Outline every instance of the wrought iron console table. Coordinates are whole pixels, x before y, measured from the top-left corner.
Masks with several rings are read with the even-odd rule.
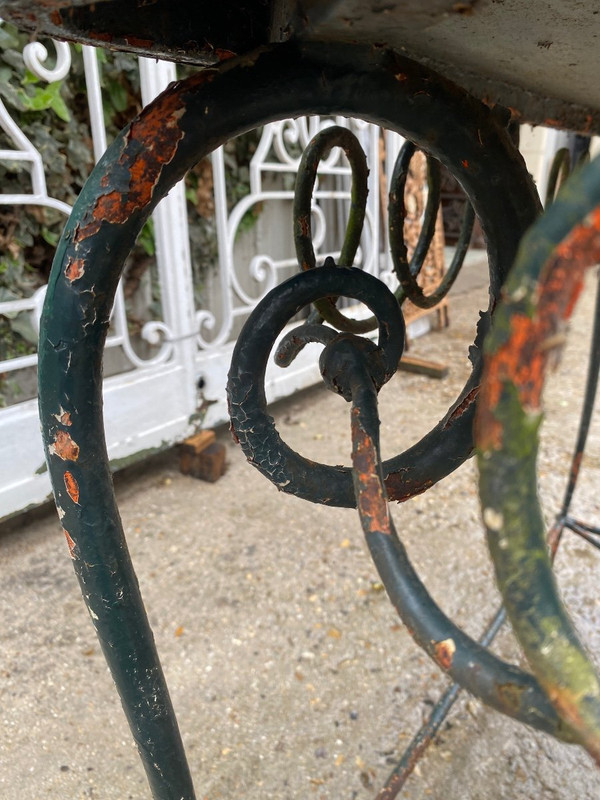
[[[101,399],[102,349],[116,285],[127,254],[154,206],[194,163],[230,137],[275,119],[316,112],[358,116],[402,133],[411,143],[400,154],[390,188],[390,241],[400,287],[394,296],[381,282],[352,266],[364,215],[366,169],[360,148],[348,131],[332,127],[314,139],[302,160],[296,190],[294,229],[300,274],[274,289],[256,309],[237,342],[230,374],[229,397],[233,431],[248,457],[278,488],[315,502],[358,507],[366,539],[388,594],[416,641],[456,682],[501,712],[585,748],[600,764],[600,682],[558,596],[550,564],[564,526],[595,542],[598,530],[569,517],[569,505],[586,437],[596,385],[599,334],[595,336],[586,404],[569,487],[548,547],[536,493],[536,455],[544,375],[560,349],[585,269],[600,260],[600,163],[593,162],[574,176],[545,213],[508,129],[510,122],[544,123],[589,135],[600,132],[600,90],[597,83],[598,11],[590,0],[570,9],[539,1],[391,2],[348,0],[239,0],[174,7],[165,1],[0,0],[0,14],[34,33],[164,57],[204,67],[190,78],[170,86],[121,133],[95,168],[64,230],[48,287],[40,344],[40,410],[57,506],[84,597],[116,683],[155,798],[192,800],[194,791],[177,726],[116,508],[104,444]],[[379,454],[377,392],[395,371],[404,345],[403,300],[430,307],[446,294],[460,266],[474,217],[466,211],[461,246],[442,286],[426,297],[416,281],[434,229],[427,223],[412,260],[407,259],[402,233],[404,179],[415,145],[429,156],[432,208],[439,162],[452,172],[466,192],[486,237],[490,268],[490,307],[481,320],[472,352],[473,374],[446,415],[418,444],[382,464]],[[480,644],[467,637],[433,602],[407,558],[388,511],[388,500],[404,501],[439,481],[477,449],[483,518],[507,614],[529,661],[531,674],[500,660],[486,649],[502,611]],[[275,356],[284,367],[309,340],[324,345],[320,368],[327,385],[351,403],[352,466],[336,468],[310,462],[284,444],[267,412],[263,386],[265,364],[277,335],[295,314],[314,303],[309,319],[282,342]],[[339,264],[316,265],[311,242],[310,202],[318,163],[334,146],[343,148],[353,169],[352,207]],[[454,687],[378,797],[393,798],[454,694]],[[375,315],[365,323],[347,319],[335,304],[339,295],[362,300]],[[357,335],[378,328],[378,344]]]

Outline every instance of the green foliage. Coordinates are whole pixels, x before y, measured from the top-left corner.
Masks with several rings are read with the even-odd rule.
[[[6,23],[0,26],[0,98],[17,125],[42,156],[48,195],[72,206],[94,165],[93,150],[81,47],[72,48],[72,66],[66,79],[48,84],[26,69],[21,52],[30,38]],[[58,211],[40,206],[26,205],[12,206],[0,205],[0,300],[26,298],[47,281],[55,249],[65,222],[65,216]],[[138,60],[123,54],[112,55],[98,50],[103,87],[104,114],[108,141],[140,110]],[[27,312],[0,315],[0,360],[35,352],[37,339]],[[3,194],[30,194],[33,188],[29,163],[17,161],[2,161],[0,165],[0,185]],[[155,250],[152,225],[148,222],[131,257],[129,267],[139,259],[147,259]],[[0,147],[14,148],[13,143],[0,133]],[[0,403],[2,403],[2,381],[0,377]]]
[[[0,99],[20,129],[42,156],[48,195],[72,206],[94,165],[83,61],[80,46],[71,47],[72,66],[66,79],[48,84],[38,78],[24,66],[22,51],[30,38],[8,24],[0,24]],[[26,298],[47,282],[55,249],[65,222],[64,214],[44,206],[22,205],[14,206],[0,205],[0,301]],[[209,161],[205,160],[190,172],[186,185],[196,301],[200,307],[207,273],[217,267],[218,256],[212,192],[212,174]],[[131,55],[98,50],[105,124],[108,142],[141,110],[138,59]],[[125,293],[130,332],[134,336],[148,319],[161,316],[160,289],[155,262],[154,224],[150,220],[142,231],[125,267]],[[249,162],[258,141],[258,134],[250,134],[227,143],[225,154],[230,208],[249,192]],[[27,312],[0,315],[0,360],[36,352],[36,337]],[[0,191],[4,194],[30,194],[32,190],[30,163],[4,160],[0,165]],[[7,395],[14,396],[17,384],[0,376],[0,406]],[[260,208],[249,211],[242,222],[242,229],[253,226]],[[135,300],[141,284],[150,285],[151,299]],[[0,148],[14,149],[14,145],[0,130]],[[191,70],[181,69],[182,78]]]
[[[47,84],[25,68],[21,51],[29,39],[10,25],[0,25],[0,98],[18,126],[41,154],[45,164],[48,194],[72,204],[93,164],[87,120],[84,113],[86,102],[82,63],[75,58],[73,82],[59,81]],[[29,296],[47,281],[53,254],[66,218],[58,211],[38,206],[0,206],[0,300],[16,300]],[[35,352],[37,338],[28,313],[14,313],[0,316],[0,360]],[[33,189],[29,163],[17,161],[0,162],[0,182],[2,194],[29,194]],[[0,145],[12,150],[13,144],[4,138]],[[0,404],[3,399],[0,381]],[[13,378],[13,391],[17,384]]]
[[[254,131],[226,142],[224,149],[224,159],[228,191],[228,200],[229,212],[244,197],[249,194],[250,172],[249,167],[251,159],[255,152],[260,138],[260,131]],[[255,224],[262,210],[262,204],[257,204],[249,208],[240,222],[236,236],[251,229]]]

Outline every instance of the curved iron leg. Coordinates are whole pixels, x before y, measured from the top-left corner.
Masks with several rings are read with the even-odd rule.
[[[490,244],[491,294],[496,297],[511,263],[521,233],[537,215],[538,203],[532,186],[499,121],[489,110],[426,70],[389,51],[333,45],[292,43],[199,73],[187,81],[170,87],[115,140],[92,174],[73,211],[58,248],[49,283],[41,331],[39,372],[41,422],[55,497],[81,588],[117,685],[155,797],[164,800],[192,799],[193,791],[177,727],[129,555],[112,488],[104,439],[102,415],[102,354],[114,293],[126,256],[156,203],[194,163],[232,136],[274,119],[306,113],[335,113],[360,116],[404,133],[457,173],[477,209]],[[460,464],[470,454],[473,401],[480,374],[476,371],[455,407],[428,438],[387,464],[389,493],[399,499],[422,490]],[[354,504],[350,471],[338,471],[327,487],[327,496],[334,504]],[[448,122],[436,136],[441,117]]]
[[[506,714],[567,741],[572,741],[571,731],[555,712],[535,678],[522,670],[501,660],[476,643],[453,623],[434,602],[413,567],[392,523],[387,507],[387,497],[379,455],[379,435],[376,394],[383,382],[371,377],[364,381],[350,354],[339,360],[344,369],[333,372],[329,353],[353,343],[360,352],[368,341],[346,333],[332,338],[330,333],[320,341],[328,343],[320,359],[321,372],[329,387],[353,402],[353,448],[360,447],[359,437],[363,437],[366,456],[360,469],[355,462],[353,472],[358,507],[371,554],[391,601],[414,639],[442,669],[486,703]],[[273,421],[265,412],[264,365],[278,334],[302,306],[314,301],[315,297],[341,294],[360,299],[379,315],[380,332],[391,334],[385,341],[386,346],[397,334],[394,324],[398,309],[395,299],[382,283],[358,270],[334,266],[300,273],[275,288],[259,303],[239,335],[233,354],[228,386],[228,394],[233,430],[252,461],[269,460],[270,473],[277,485],[283,485],[305,467],[303,459],[288,447],[280,448]],[[291,333],[302,339],[302,327]],[[378,287],[377,296],[369,296]]]
[[[499,584],[511,623],[533,670],[561,716],[574,728],[581,742],[600,764],[600,682],[559,598],[545,539],[544,523],[536,492],[536,461],[541,412],[541,396],[546,370],[559,351],[564,337],[564,328],[582,288],[584,269],[600,261],[600,163],[599,159],[572,177],[547,212],[525,238],[505,290],[505,300],[496,317],[496,325],[486,346],[487,360],[478,413],[477,432],[483,517]]]

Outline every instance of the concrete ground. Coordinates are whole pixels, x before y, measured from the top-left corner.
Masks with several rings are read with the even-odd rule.
[[[175,452],[169,452],[116,477],[117,492],[126,532],[196,783],[198,800],[288,798],[361,800],[372,797],[446,685],[446,679],[412,641],[387,600],[364,544],[356,512],[316,506],[280,493],[246,463],[226,431],[219,432],[228,452],[228,472],[216,485],[180,475]],[[0,728],[0,797],[9,800],[144,800],[150,796],[145,778],[73,574],[66,544],[54,512],[47,511],[3,527],[0,537]],[[464,693],[437,739],[408,782],[402,797],[459,800],[600,798],[600,774],[585,753],[503,718]],[[469,462],[439,485],[392,512],[414,562],[439,604],[469,632],[477,637],[499,602],[479,518],[475,465]],[[476,266],[452,295],[451,328],[416,341],[412,353],[449,364],[450,374],[442,382],[400,372],[381,393],[383,455],[399,451],[434,424],[456,396],[468,370],[466,356],[479,308],[485,305],[485,274]],[[580,305],[566,355],[549,388],[539,487],[549,519],[559,507],[579,415],[593,302],[592,286]],[[349,415],[345,401],[317,387],[277,405],[274,412],[284,439],[307,455],[331,463],[349,462]],[[600,653],[599,555],[570,534],[556,564],[562,592],[591,652]],[[593,429],[574,506],[577,516],[592,522],[600,521],[600,431]],[[493,647],[506,658],[521,663],[519,651],[507,630]]]

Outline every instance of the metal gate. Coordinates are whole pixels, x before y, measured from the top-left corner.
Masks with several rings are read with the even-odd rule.
[[[108,451],[114,468],[180,441],[196,424],[215,425],[226,420],[225,393],[226,374],[237,332],[258,301],[277,283],[298,268],[293,252],[290,209],[295,175],[301,151],[318,129],[334,123],[353,127],[369,156],[371,188],[359,264],[370,273],[392,275],[380,229],[379,197],[380,130],[375,126],[353,120],[310,117],[274,123],[264,127],[250,164],[249,193],[228,210],[225,158],[222,148],[212,154],[216,235],[218,243],[218,270],[208,270],[204,304],[198,306],[195,296],[184,183],[180,183],[158,207],[153,218],[161,312],[142,326],[135,346],[129,329],[123,287],[118,291],[105,353],[111,375],[104,380],[104,400]],[[32,387],[28,397],[0,408],[0,433],[4,455],[0,462],[0,519],[44,501],[51,494],[39,431],[36,392]],[[68,217],[70,205],[48,193],[44,157],[18,126],[4,103],[0,101],[0,125],[4,135],[0,148],[0,164],[26,169],[31,177],[31,192],[0,194],[0,204],[15,207],[17,213],[28,213],[35,207],[52,208]],[[338,148],[320,166],[313,218],[318,257],[337,254],[350,192],[350,169]],[[98,161],[106,147],[99,65],[95,49],[86,47],[82,49],[94,156]],[[27,70],[52,85],[68,76],[73,52],[68,44],[53,42],[56,54],[49,54],[39,42],[26,45],[22,54]],[[267,379],[270,400],[285,396],[318,380],[318,370],[309,348],[289,371],[271,367]],[[45,285],[23,296],[0,295],[0,318],[19,319],[36,330],[45,292]],[[141,58],[139,64],[142,103],[147,103],[177,77],[174,64]],[[15,385],[35,387],[36,352],[21,355],[0,352],[0,376]],[[248,210],[261,209],[250,233],[241,231]],[[402,140],[387,133],[387,146],[392,163]]]
[[[297,269],[291,227],[291,208],[294,178],[302,150],[318,130],[332,124],[348,126],[358,135],[368,157],[370,186],[365,231],[356,263],[394,288],[393,271],[380,212],[381,193],[380,177],[387,179],[403,140],[398,135],[355,119],[310,117],[265,125],[249,167],[249,192],[232,206],[226,181],[225,154],[220,148],[211,155],[218,268],[205,270],[206,284],[201,303],[195,298],[194,269],[186,209],[186,187],[182,181],[158,207],[153,216],[160,311],[142,324],[135,343],[130,332],[123,288],[118,291],[105,353],[109,377],[105,377],[104,400],[108,451],[114,468],[180,441],[196,424],[213,425],[226,421],[225,392],[226,374],[236,336],[248,314],[274,285]],[[44,501],[51,494],[39,432],[35,382],[37,354],[3,353],[0,345],[0,382],[31,387],[29,392],[0,407],[0,433],[5,455],[0,461],[0,519]],[[31,191],[9,194],[0,190],[0,203],[24,214],[37,207],[54,209],[67,217],[72,207],[48,193],[44,155],[25,135],[0,98],[0,165],[28,170]],[[350,167],[338,148],[321,165],[312,209],[317,257],[338,254],[350,196]],[[51,55],[40,42],[24,46],[22,71],[53,87],[68,76],[73,58],[72,47],[55,41]],[[95,160],[100,159],[106,147],[100,65],[95,48],[83,47],[81,53],[85,74],[90,133]],[[320,379],[309,347],[287,371],[270,366],[266,383],[270,400],[283,397]],[[27,328],[36,330],[45,292],[44,286],[18,296],[0,288],[0,319],[19,319]],[[141,101],[145,105],[177,77],[175,64],[139,58]],[[545,175],[545,164],[557,146],[554,133],[538,135],[528,146],[532,171]],[[261,209],[250,232],[244,230],[244,221],[251,210]]]

